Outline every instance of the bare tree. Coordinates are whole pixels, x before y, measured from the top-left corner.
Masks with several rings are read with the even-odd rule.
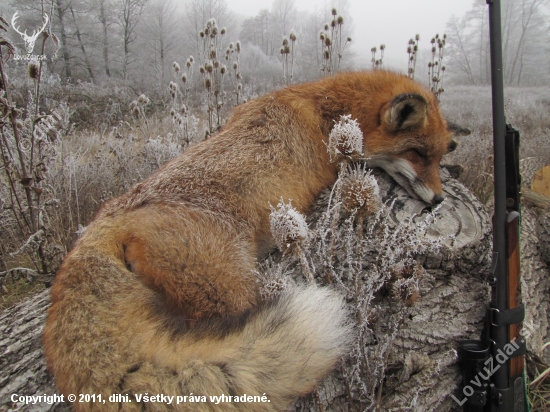
[[[508,85],[538,84],[544,83],[550,80],[547,57],[544,52],[550,39],[550,33],[547,22],[549,15],[549,0],[502,0],[504,79]],[[454,16],[447,23],[449,62],[450,73],[454,73],[455,80],[472,84],[485,84],[490,81],[489,70],[489,43],[486,2],[482,0],[476,0],[472,8],[461,20]]]
[[[467,82],[472,85],[476,84],[475,76],[473,72],[472,65],[470,61],[472,54],[471,46],[468,41],[467,29],[469,21],[465,18],[460,19],[453,15],[447,24],[446,30],[451,40],[448,46],[450,57],[453,64],[454,70],[459,71],[467,77]],[[482,64],[480,60],[480,65]]]
[[[281,38],[294,28],[295,22],[296,24],[295,17],[297,12],[296,8],[294,4],[294,0],[274,0],[272,7],[272,14],[274,25],[274,30],[273,34],[278,37],[278,43],[280,43]]]
[[[545,35],[540,30],[541,25],[544,25],[544,20],[541,15],[541,10],[544,5],[549,3],[547,0],[523,0],[512,3],[515,10],[510,14],[519,15],[521,19],[517,19],[517,28],[514,34],[516,39],[513,49],[507,51],[509,66],[509,70],[507,70],[507,81],[510,85],[515,82],[520,85],[524,64],[529,57],[538,47],[543,47],[539,39]],[[547,40],[549,38],[547,31],[546,33]]]
[[[109,0],[97,0],[98,12],[98,19],[101,24],[102,32],[101,31],[102,36],[101,40],[103,63],[103,68],[107,77],[111,76],[109,57],[109,28],[111,24],[111,20],[109,17],[109,13],[108,9],[112,7]]]
[[[273,56],[276,49],[274,43],[273,34],[271,30],[271,26],[273,22],[273,15],[268,9],[262,9],[255,17],[251,17],[243,21],[241,31],[239,37],[241,41],[250,43],[257,46],[268,56]]]
[[[91,80],[95,84],[96,82],[95,77],[90,58],[89,59],[89,54],[86,50],[82,34],[80,31],[79,24],[77,20],[76,13],[71,2],[68,7],[71,14],[72,20],[74,27],[79,46],[83,56],[83,60],[88,74]]]
[[[123,50],[122,73],[123,79],[127,80],[129,67],[132,62],[130,47],[137,37],[136,29],[142,16],[143,9],[147,0],[117,0],[118,12],[118,20],[117,22],[121,28],[123,40]]]
[[[176,7],[173,0],[153,0],[148,6],[145,12],[145,20],[144,24],[147,59],[151,61],[159,88],[166,87],[166,77],[171,64],[176,59],[175,52],[177,47],[177,43],[179,36],[179,18]]]
[[[199,35],[209,20],[215,18],[219,27],[226,27],[229,33],[235,33],[233,16],[231,12],[228,8],[226,0],[187,0],[185,8],[184,27],[186,39],[191,48],[191,54],[198,58],[203,52],[203,43]]]
[[[64,76],[66,82],[69,82],[71,78],[71,69],[69,49],[68,39],[67,32],[67,27],[68,10],[70,5],[70,1],[62,0],[55,0],[55,11],[54,13],[57,19],[56,26],[59,29],[61,45],[61,49],[63,58]]]

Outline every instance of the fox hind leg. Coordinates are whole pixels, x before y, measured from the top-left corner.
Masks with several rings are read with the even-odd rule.
[[[184,316],[191,322],[207,318],[231,316],[239,314],[258,304],[258,288],[254,273],[255,264],[252,246],[242,234],[227,232],[227,226],[223,227],[222,223],[211,217],[182,217],[175,213],[171,216],[153,209],[134,211],[139,216],[131,216],[132,220],[139,223],[127,238],[123,246],[125,264],[147,286],[160,294],[168,310]]]

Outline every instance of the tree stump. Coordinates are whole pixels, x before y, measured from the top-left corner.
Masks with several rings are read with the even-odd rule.
[[[335,190],[325,192],[319,198],[307,221],[313,234],[309,243],[301,246],[302,254],[276,252],[258,266],[264,281],[270,277],[283,276],[303,283],[305,268],[315,275],[315,282],[347,289],[351,317],[357,322],[359,312],[368,317],[361,319],[363,349],[356,347],[334,373],[327,377],[315,393],[297,402],[297,409],[302,411],[387,410],[451,411],[459,409],[451,394],[461,399],[457,391],[460,381],[455,349],[459,340],[479,337],[489,292],[485,279],[491,260],[491,222],[482,206],[469,191],[442,170],[446,199],[436,212],[436,220],[428,224],[424,221],[431,215],[425,204],[412,198],[381,171],[375,171],[385,211],[382,218],[373,216],[353,220],[338,204]],[[43,411],[60,411],[70,409],[67,404],[21,406],[10,403],[11,394],[27,395],[54,394],[55,390],[51,377],[47,374],[42,353],[41,335],[49,302],[49,291],[45,290],[0,314],[0,409]],[[541,331],[535,347],[548,336],[548,319],[535,313],[548,313],[548,285],[539,283],[548,269],[540,256],[529,210],[524,213],[522,232],[522,252],[527,255],[523,262],[524,276],[524,298],[528,306],[526,323],[530,322]],[[413,252],[402,262],[387,253],[407,250],[409,243],[427,253],[420,255]],[[355,300],[353,293],[366,285],[371,288],[368,302]],[[387,277],[380,268],[387,260],[392,261]],[[423,240],[413,242],[417,227],[421,227]],[[369,243],[369,236],[375,236],[380,242]],[[536,303],[530,308],[531,295]],[[403,238],[391,238],[393,232]],[[364,381],[357,381],[358,376],[364,377]],[[360,252],[353,258],[350,253]],[[324,253],[329,248],[332,254]]]
[[[414,261],[421,264],[426,271],[419,278],[419,298],[413,303],[399,303],[394,295],[385,293],[382,285],[371,304],[377,307],[376,315],[370,321],[366,360],[378,366],[365,368],[362,382],[355,382],[348,371],[353,370],[355,359],[344,362],[339,369],[327,378],[314,394],[298,404],[297,410],[319,411],[372,410],[450,411],[459,409],[451,394],[461,399],[457,393],[461,380],[456,360],[457,342],[464,339],[479,339],[486,307],[489,300],[489,289],[485,279],[491,263],[492,247],[491,222],[484,208],[465,187],[442,170],[442,174],[446,199],[437,209],[437,219],[429,225],[422,235],[429,241],[440,241],[442,248],[437,252],[430,251],[425,255],[414,256]],[[406,220],[420,225],[430,211],[424,202],[413,199],[389,177],[380,171],[374,171],[384,204],[392,208],[387,218],[397,227]],[[319,225],[331,194],[325,193],[319,200],[309,224],[313,227]],[[369,278],[369,255],[362,266],[364,277]],[[292,256],[281,256],[282,264],[291,265]],[[321,261],[313,261],[312,265],[317,268],[324,267]],[[342,259],[335,263],[345,267],[349,262]],[[395,248],[407,239],[397,238]],[[336,247],[343,250],[345,242],[339,242]],[[409,236],[411,232],[404,231],[403,237]],[[342,223],[338,230],[345,230]],[[311,249],[309,255],[316,255]],[[363,225],[369,226],[368,219]]]

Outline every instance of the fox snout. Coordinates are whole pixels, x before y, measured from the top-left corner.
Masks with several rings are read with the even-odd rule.
[[[397,158],[383,155],[380,155],[369,158],[366,162],[369,167],[380,167],[385,171],[403,188],[407,191],[410,196],[416,199],[423,200],[426,204],[435,205],[441,203],[444,199],[441,180],[439,174],[438,167],[434,167],[424,173],[420,173],[416,171],[414,165],[407,160],[402,158]]]

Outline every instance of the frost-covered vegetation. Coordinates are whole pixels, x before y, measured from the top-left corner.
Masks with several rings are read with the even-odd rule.
[[[347,401],[352,405],[360,405],[359,410],[373,410],[381,404],[382,384],[386,379],[388,358],[401,324],[410,314],[409,309],[420,296],[419,287],[421,280],[426,273],[418,258],[441,253],[443,239],[424,236],[430,225],[438,215],[437,209],[414,221],[408,219],[397,223],[389,216],[394,205],[383,203],[380,197],[378,183],[369,170],[360,165],[353,164],[351,154],[363,154],[348,150],[348,156],[333,157],[333,161],[340,163],[338,179],[330,192],[322,213],[314,218],[310,227],[306,223],[306,218],[293,208],[291,204],[279,203],[271,212],[271,228],[283,257],[268,260],[260,267],[259,276],[262,282],[262,297],[271,298],[298,283],[307,282],[333,286],[346,297],[354,324],[355,342],[348,359],[340,365],[340,374],[345,386]],[[342,116],[341,121],[334,126],[331,141],[327,149],[331,153],[354,146],[359,131],[353,124],[349,116]],[[386,307],[391,300],[391,308]],[[345,141],[346,135],[351,142]],[[318,399],[313,403],[321,404]]]

